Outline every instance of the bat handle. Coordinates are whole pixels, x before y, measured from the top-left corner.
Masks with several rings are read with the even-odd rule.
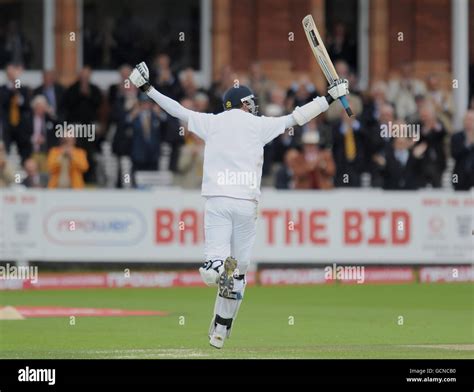
[[[346,112],[349,117],[352,117],[353,115],[353,113],[350,107],[347,99],[346,96],[343,96],[339,98],[339,99]]]

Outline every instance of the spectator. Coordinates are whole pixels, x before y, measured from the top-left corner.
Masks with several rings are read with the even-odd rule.
[[[361,123],[353,117],[349,118],[345,113],[343,109],[341,109],[340,121],[333,126],[332,137],[333,147],[332,145],[334,159],[336,164],[336,170],[335,185],[339,187],[361,187],[361,177],[364,167],[364,159],[365,155],[364,148],[365,142],[361,127]]]
[[[277,171],[275,179],[275,187],[278,189],[314,189],[315,185],[316,185],[314,176],[308,164],[305,160],[304,155],[297,149],[290,148],[285,154],[284,161],[284,165]]]
[[[183,91],[178,79],[171,68],[171,62],[170,58],[167,54],[161,53],[156,56],[151,70],[150,71],[150,81],[156,88],[159,91],[165,95],[175,100],[180,100],[183,96]]]
[[[233,85],[235,80],[237,79],[237,75],[233,71],[229,64],[222,67],[220,72],[219,79],[213,82],[209,90],[210,104],[212,112],[216,114],[222,112],[223,109],[222,104],[222,98],[225,92],[229,88]]]
[[[455,166],[453,172],[455,176],[453,179],[454,189],[458,191],[463,190],[468,190],[474,187],[474,110],[472,109],[466,112],[464,119],[464,130],[458,132],[452,135],[451,142],[451,154],[455,161]]]
[[[323,144],[320,143],[320,134],[316,131],[308,131],[303,134],[302,142],[303,144],[303,154],[308,168],[312,183],[311,185],[311,189],[330,189],[334,187],[333,180],[336,170],[334,160],[330,149],[326,148]]]
[[[320,95],[316,89],[314,85],[307,77],[303,76],[297,81],[293,82],[288,93],[294,96],[294,106],[302,106],[310,101],[317,96]]]
[[[441,88],[440,80],[438,75],[434,74],[430,74],[426,79],[426,87],[427,89],[426,96],[433,104],[439,119],[447,130],[451,131],[452,118],[453,114],[453,103],[452,94],[445,90]]]
[[[133,172],[142,171],[157,171],[160,157],[160,148],[163,116],[158,106],[152,103],[144,93],[139,96],[139,102],[129,116],[128,123],[133,130],[131,153],[131,157],[133,166]]]
[[[48,186],[50,188],[71,189],[79,189],[84,188],[84,173],[88,170],[89,164],[88,164],[86,152],[82,149],[75,146],[75,137],[62,137],[60,146],[51,148],[49,152],[47,162],[50,175]]]
[[[276,189],[295,189],[300,183],[298,180],[298,176],[302,174],[305,170],[304,166],[304,158],[299,150],[291,148],[286,151],[284,158],[284,163],[282,167],[277,171],[275,178],[275,185]]]
[[[108,95],[108,104],[110,109],[108,123],[112,133],[112,151],[117,157],[118,162],[117,169],[117,187],[122,187],[122,171],[121,158],[125,156],[130,156],[132,141],[132,132],[127,122],[127,116],[137,104],[138,92],[136,88],[128,79],[132,69],[129,65],[123,65],[119,68],[120,82],[109,87]]]
[[[270,91],[272,87],[272,83],[265,75],[262,68],[261,64],[258,62],[253,62],[250,66],[249,72],[248,83],[247,85],[251,88],[254,94],[259,100],[259,105],[262,111],[265,110],[266,105],[269,99]]]
[[[356,69],[357,65],[356,57],[357,53],[355,42],[353,41],[347,33],[346,26],[340,22],[335,24],[332,33],[328,37],[328,53],[331,58],[333,62],[338,60],[342,60],[348,63],[352,68]]]
[[[65,119],[68,123],[89,124],[97,125],[99,109],[102,102],[102,95],[100,90],[96,85],[91,83],[91,75],[92,71],[89,66],[85,66],[80,72],[79,77],[77,82],[67,89],[64,95],[64,109]],[[78,141],[78,147],[82,148],[86,151],[89,164],[89,169],[85,175],[85,181],[93,183],[96,181],[96,172],[95,174],[96,162],[95,155],[98,151],[97,137],[92,141],[83,138]]]
[[[98,112],[102,99],[101,91],[95,84],[91,83],[91,77],[92,71],[89,66],[85,66],[80,72],[78,80],[66,90],[64,97],[65,121],[72,123],[79,123],[83,124],[87,123],[91,124],[97,122],[98,118]]]
[[[192,133],[188,133],[188,137],[186,143],[181,148],[179,156],[178,167],[177,185],[178,185],[185,189],[198,189],[201,185],[203,172],[204,154],[204,141]]]
[[[182,90],[182,97],[185,98],[194,99],[198,91],[197,83],[196,83],[194,70],[191,68],[187,68],[180,73],[179,78]]]
[[[10,186],[14,181],[14,173],[12,168],[7,159],[6,151],[4,143],[0,141],[0,188],[4,188]]]
[[[386,97],[387,91],[387,84],[383,81],[376,81],[372,86],[368,98],[364,104],[361,116],[361,121],[364,126],[372,126],[375,124],[377,124],[381,113],[381,107],[389,102]]]
[[[371,174],[371,186],[376,187],[382,187],[383,181],[379,168],[379,164],[385,153],[388,145],[390,145],[390,137],[382,137],[382,126],[385,126],[389,129],[395,123],[394,112],[394,107],[388,103],[382,103],[378,110],[378,120],[370,125],[366,125],[363,130],[365,135],[366,169]]]
[[[198,92],[194,97],[194,106],[196,111],[203,113],[208,113],[209,111],[209,98],[207,94],[203,92]]]
[[[34,90],[33,95],[41,95],[45,96],[49,105],[51,109],[51,117],[59,121],[63,121],[63,112],[62,101],[65,89],[61,84],[57,83],[56,79],[56,75],[54,71],[50,70],[43,71],[43,83],[38,87]]]
[[[26,173],[26,176],[22,182],[22,184],[28,188],[43,188],[47,187],[48,181],[47,175],[39,172],[37,162],[31,158],[26,160],[24,165],[24,169]]]
[[[396,111],[396,117],[405,120],[416,112],[416,108],[415,97],[418,95],[425,95],[426,91],[426,87],[422,81],[414,77],[414,70],[412,64],[405,62],[400,69],[400,77],[397,79],[393,79],[389,81],[387,96],[389,101],[395,105]]]
[[[47,172],[47,153],[51,147],[57,144],[57,140],[55,136],[55,123],[52,116],[53,112],[46,99],[43,95],[37,95],[32,101],[33,114],[30,121],[29,127],[31,130],[31,145],[32,157],[37,163],[40,172],[43,173]]]
[[[429,184],[435,188],[441,188],[441,180],[443,172],[446,168],[446,158],[444,148],[444,140],[447,133],[441,122],[436,117],[435,109],[431,103],[427,103],[420,109],[421,129],[421,134],[420,139],[416,144],[426,144],[427,147],[422,159],[421,173],[421,186],[424,187]]]
[[[427,145],[420,145],[413,147],[413,142],[410,138],[404,137],[398,137],[393,139],[393,143],[387,145],[385,155],[378,157],[377,162],[379,164],[383,178],[383,189],[388,190],[414,190],[418,189],[419,185],[417,176],[419,172],[421,163],[420,159]],[[402,125],[402,122],[397,123]]]
[[[0,87],[0,102],[5,115],[3,121],[3,134],[6,150],[9,151],[11,142],[15,142],[22,161],[23,162],[28,158],[31,152],[30,135],[27,124],[30,114],[30,92],[28,88],[22,85],[21,81],[22,67],[14,64],[9,64],[6,69],[7,83]]]

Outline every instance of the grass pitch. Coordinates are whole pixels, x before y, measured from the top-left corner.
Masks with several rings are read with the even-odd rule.
[[[474,358],[473,284],[409,284],[405,285],[355,285],[248,287],[231,338],[220,351],[209,346],[207,334],[215,297],[215,290],[206,288],[132,289],[100,289],[0,292],[0,305],[90,307],[169,311],[170,315],[163,317],[77,317],[75,325],[70,325],[69,318],[34,318],[23,320],[0,321],[0,358],[246,358]]]

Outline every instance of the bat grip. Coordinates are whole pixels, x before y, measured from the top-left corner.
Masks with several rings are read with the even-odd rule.
[[[343,96],[339,98],[339,99],[346,112],[349,117],[352,117],[353,115],[353,113],[350,107],[347,99],[346,96]]]

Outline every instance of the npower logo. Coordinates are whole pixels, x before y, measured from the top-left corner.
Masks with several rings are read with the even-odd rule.
[[[46,215],[43,223],[46,236],[50,241],[61,245],[78,246],[76,245],[91,246],[126,246],[135,245],[145,237],[147,226],[145,218],[139,211],[129,207],[118,207],[64,207],[55,209]]]

